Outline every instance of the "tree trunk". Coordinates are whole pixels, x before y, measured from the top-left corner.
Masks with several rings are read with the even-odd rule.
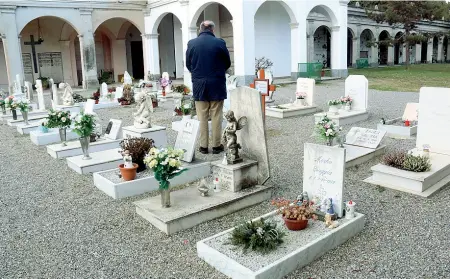
[[[408,69],[409,67],[410,62],[410,58],[409,41],[408,42],[409,34],[409,30],[405,30],[405,46],[406,50],[405,59],[405,68]]]

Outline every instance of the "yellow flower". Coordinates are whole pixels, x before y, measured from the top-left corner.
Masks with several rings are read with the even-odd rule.
[[[169,161],[169,165],[172,167],[176,167],[177,165],[177,160],[173,159],[170,159]]]
[[[150,168],[154,168],[157,164],[157,160],[152,160],[149,165]]]

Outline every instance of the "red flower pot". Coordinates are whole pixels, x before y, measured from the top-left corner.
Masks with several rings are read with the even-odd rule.
[[[98,104],[99,102],[99,100],[95,100],[95,104]]]
[[[295,220],[287,219],[283,217],[283,219],[287,228],[290,230],[295,231],[302,230],[306,228],[308,223],[308,220]]]
[[[139,164],[133,163],[133,168],[124,168],[124,164],[120,164],[119,167],[122,178],[126,181],[130,181],[135,179],[137,171],[138,165]]]

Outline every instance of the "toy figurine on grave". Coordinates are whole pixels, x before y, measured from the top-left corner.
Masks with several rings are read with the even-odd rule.
[[[326,213],[327,209],[327,199],[323,199],[320,207],[320,211],[324,213]]]
[[[239,150],[241,146],[237,141],[236,132],[244,127],[247,123],[247,117],[244,116],[237,120],[234,115],[233,111],[230,110],[225,113],[225,117],[228,123],[223,132],[222,140],[226,147],[226,152],[227,160],[228,164],[234,164],[244,161],[239,155]]]
[[[64,89],[64,93],[62,98],[63,100],[63,105],[67,106],[71,106],[74,105],[73,92],[71,86],[67,83],[61,83],[59,87],[61,88],[59,89]]]
[[[124,162],[124,168],[132,168],[134,167],[132,161],[132,157],[129,151],[127,150],[125,150],[122,154]]]
[[[339,222],[335,221],[334,223],[332,220],[332,215],[327,213],[325,216],[324,221],[325,219],[325,226],[328,228],[333,229],[339,226]]]
[[[305,204],[303,205],[309,206],[309,202],[310,203],[308,194],[306,191],[297,196],[297,204],[301,206],[301,205]]]
[[[326,208],[326,213],[332,215],[334,215],[335,214],[333,206],[333,203],[331,198],[329,198],[327,199]]]
[[[137,110],[134,114],[134,127],[138,129],[142,129],[151,128],[151,124],[150,120],[151,120],[150,114],[153,110],[153,106],[149,105],[148,99],[150,99],[150,98],[145,92],[141,92],[136,95],[137,106]]]
[[[203,177],[199,183],[198,190],[203,197],[207,196],[209,191],[209,188],[206,183],[206,181]]]

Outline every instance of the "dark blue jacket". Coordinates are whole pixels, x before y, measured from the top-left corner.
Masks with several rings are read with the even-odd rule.
[[[200,33],[198,37],[189,41],[186,53],[186,67],[191,72],[193,87],[193,96],[196,101],[220,101],[227,98],[226,81],[225,73],[231,65],[230,56],[225,41],[219,38],[216,38],[212,32],[206,31]]]

